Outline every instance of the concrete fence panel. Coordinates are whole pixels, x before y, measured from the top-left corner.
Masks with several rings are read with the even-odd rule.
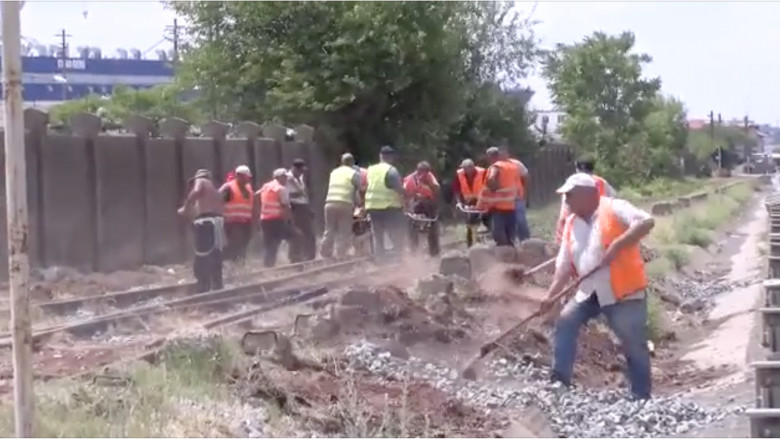
[[[223,175],[218,177],[217,181],[221,182],[224,177],[224,173],[234,170],[238,165],[245,165],[249,166],[254,175],[256,173],[251,164],[249,154],[250,146],[246,139],[227,139],[222,142],[220,146],[221,161],[223,165],[224,171]]]
[[[212,175],[217,182],[221,182],[224,175],[219,175],[219,170],[217,170],[217,161],[215,145],[213,139],[199,138],[186,138],[182,146],[182,165],[185,181],[194,176],[195,172],[199,169],[207,169],[212,172]]]
[[[169,264],[182,261],[184,257],[184,221],[176,212],[183,200],[183,174],[177,153],[177,146],[178,142],[174,139],[149,139],[146,145],[146,155],[145,160],[147,180],[146,184],[149,189],[145,194],[146,214],[145,240],[146,244],[145,257],[148,264]]]
[[[93,270],[96,243],[94,201],[95,190],[92,179],[94,175],[93,162],[88,153],[88,146],[92,141],[79,136],[49,135],[43,138],[42,152],[42,188],[45,215],[43,219],[44,245],[45,258],[48,265],[61,265]]]
[[[144,263],[145,196],[144,192],[143,169],[146,165],[139,146],[139,138],[133,134],[123,136],[98,136],[95,140],[95,159],[97,182],[97,227],[98,269],[104,271],[112,271],[130,267],[138,267]]]
[[[262,137],[258,139],[253,145],[255,160],[253,168],[255,172],[255,183],[258,189],[272,178],[272,174],[275,169],[282,166],[281,153],[281,149],[279,144],[274,139]]]

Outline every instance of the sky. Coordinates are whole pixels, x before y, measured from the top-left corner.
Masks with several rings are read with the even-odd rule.
[[[780,102],[780,58],[774,48],[780,47],[780,27],[776,24],[780,13],[780,2],[563,2],[539,1],[533,15],[539,22],[535,29],[543,47],[552,47],[557,43],[573,43],[598,30],[615,34],[627,30],[634,31],[637,41],[636,50],[650,54],[654,60],[644,68],[647,76],[659,76],[662,80],[664,93],[677,97],[686,104],[690,118],[704,118],[711,110],[722,115],[725,120],[747,116],[756,122],[780,125],[780,112],[775,108]],[[22,13],[22,35],[46,45],[59,43],[58,33],[64,28],[70,36],[70,44],[74,49],[84,45],[100,47],[105,55],[111,55],[119,48],[136,48],[154,58],[156,49],[170,48],[170,43],[162,42],[166,26],[171,26],[175,16],[158,2],[48,2],[27,0]],[[530,105],[536,110],[550,110],[553,106],[543,79],[535,72],[528,80],[528,85],[537,92]],[[520,7],[531,11],[533,3],[520,3]]]

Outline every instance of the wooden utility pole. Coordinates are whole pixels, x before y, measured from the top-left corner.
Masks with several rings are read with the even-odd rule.
[[[9,283],[11,306],[11,326],[13,342],[14,394],[15,430],[17,437],[33,437],[34,403],[32,357],[32,335],[29,311],[28,284],[29,280],[28,239],[28,221],[23,109],[20,14],[22,1],[2,1],[0,5],[0,12],[2,16],[2,58],[5,128],[4,136],[5,144],[6,199],[7,209]]]

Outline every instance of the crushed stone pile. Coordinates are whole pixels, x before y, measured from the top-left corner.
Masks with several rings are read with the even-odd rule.
[[[494,361],[489,366],[494,379],[489,381],[471,382],[460,379],[457,369],[437,365],[412,357],[407,360],[398,359],[373,344],[362,342],[346,347],[344,354],[351,362],[351,367],[361,369],[395,380],[401,380],[409,375],[425,381],[435,387],[453,395],[467,404],[485,407],[489,410],[504,408],[524,409],[530,407],[537,407],[547,415],[551,429],[558,435],[564,437],[655,437],[678,436],[745,409],[737,406],[714,408],[704,408],[693,402],[677,397],[655,398],[645,402],[635,402],[628,399],[623,390],[588,390],[575,387],[569,390],[548,381],[549,371],[533,362],[510,362],[504,358]],[[520,385],[510,385],[499,380],[508,377],[520,380]]]

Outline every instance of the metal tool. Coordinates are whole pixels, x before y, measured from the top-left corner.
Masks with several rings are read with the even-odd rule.
[[[462,377],[471,380],[476,380],[476,369],[477,363],[491,353],[497,348],[501,347],[504,340],[517,330],[525,326],[533,320],[542,316],[547,313],[558,303],[565,297],[572,293],[580,284],[581,282],[589,277],[602,267],[599,265],[592,270],[569,285],[549,301],[544,304],[536,311],[489,342],[481,346],[478,354],[473,357],[466,365],[461,374]]]

